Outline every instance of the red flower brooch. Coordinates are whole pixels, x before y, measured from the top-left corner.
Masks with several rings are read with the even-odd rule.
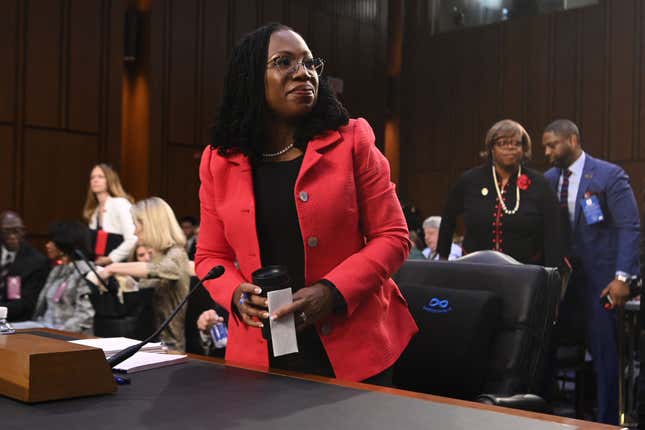
[[[528,189],[529,188],[531,184],[531,180],[530,179],[526,174],[523,174],[518,177],[517,181],[517,185],[519,189],[524,191]]]

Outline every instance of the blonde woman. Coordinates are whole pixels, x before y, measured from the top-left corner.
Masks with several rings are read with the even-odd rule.
[[[152,197],[136,203],[132,209],[132,215],[136,228],[135,232],[139,239],[140,243],[152,249],[154,253],[150,262],[136,262],[114,263],[106,266],[100,274],[104,278],[114,275],[128,275],[141,280],[137,283],[139,288],[155,288],[153,303],[156,325],[161,324],[188,292],[190,279],[188,258],[184,247],[186,240],[173,212],[169,205],[159,197]],[[185,306],[176,316],[170,324],[168,328],[161,333],[161,338],[169,347],[182,352],[185,350],[185,338],[184,334],[185,320]]]
[[[123,236],[123,242],[105,256],[97,256],[96,263],[103,266],[116,262],[126,261],[131,254],[137,242],[137,238],[135,234],[135,227],[130,214],[131,203],[133,199],[124,191],[117,173],[107,164],[98,164],[91,171],[88,191],[83,211],[83,215],[91,229],[102,230],[108,233],[115,233]]]

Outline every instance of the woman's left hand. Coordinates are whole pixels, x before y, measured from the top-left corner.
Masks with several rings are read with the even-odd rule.
[[[317,283],[307,287],[303,288],[294,293],[292,303],[281,308],[272,313],[270,319],[277,319],[289,314],[294,314],[297,332],[303,330],[304,328],[317,322],[332,314],[334,306],[334,294],[330,287],[321,283]]]

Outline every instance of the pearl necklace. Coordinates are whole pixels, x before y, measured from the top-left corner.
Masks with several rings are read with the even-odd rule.
[[[281,150],[273,153],[261,153],[262,158],[273,158],[281,155],[289,151],[294,145],[294,143],[292,143],[287,146]]]
[[[513,215],[518,211],[520,204],[520,192],[519,187],[516,180],[516,204],[513,210],[508,210],[502,197],[501,194],[494,165],[492,165],[492,171],[494,182],[495,188],[497,193],[498,199],[504,213],[508,215]],[[522,173],[521,170],[521,166],[520,164],[518,174],[518,180]]]

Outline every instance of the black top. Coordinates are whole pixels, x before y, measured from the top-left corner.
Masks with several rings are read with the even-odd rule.
[[[256,223],[262,266],[279,265],[286,266],[293,281],[293,292],[305,286],[305,275],[304,246],[295,204],[295,183],[303,160],[302,156],[293,160],[282,162],[269,162],[257,164],[253,169],[253,177],[256,213]],[[298,335],[298,345],[299,353],[274,358],[271,349],[271,342],[269,342],[269,358],[271,367],[316,374],[324,376],[335,376],[323,346],[314,326],[310,326]]]
[[[564,252],[560,205],[546,178],[540,172],[522,167],[522,174],[527,176],[531,182],[525,190],[520,189],[520,209],[513,215],[505,214],[499,204],[492,173],[492,165],[488,163],[464,172],[450,192],[444,209],[438,241],[438,250],[441,258],[448,258],[457,217],[463,214],[465,230],[463,246],[464,254],[487,249],[497,250],[511,256],[522,263],[559,267],[563,264]],[[517,174],[513,174],[502,191],[502,196],[508,210],[513,210],[516,203],[516,192]]]

